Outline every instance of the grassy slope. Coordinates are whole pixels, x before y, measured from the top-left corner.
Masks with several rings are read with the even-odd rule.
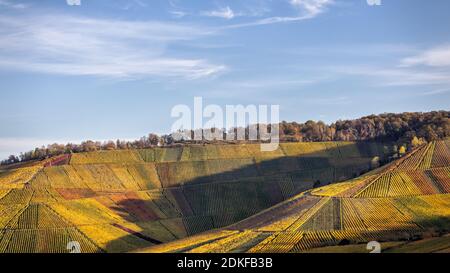
[[[448,233],[447,235],[419,240],[411,241],[404,241],[382,242],[381,245],[381,253],[449,253],[450,249],[450,236]],[[356,244],[358,245],[337,246],[323,247],[319,248],[315,248],[305,251],[307,253],[367,253],[371,251],[367,249],[367,244]]]
[[[383,157],[388,151],[388,147],[377,143],[284,143],[276,152],[260,153],[258,145],[213,145],[163,149],[159,148],[135,151],[105,151],[72,155],[69,165],[64,162],[59,166],[43,167],[44,163],[28,168],[4,170],[0,174],[0,252],[13,252],[17,251],[34,252],[63,251],[65,246],[60,246],[69,239],[78,240],[86,251],[106,251],[121,252],[149,246],[153,240],[168,242],[207,230],[225,226],[243,219],[293,196],[297,193],[309,189],[319,180],[323,184],[346,179],[368,169],[371,159],[375,156]],[[37,228],[24,230],[23,226],[40,220],[50,214],[58,225],[42,224]],[[52,213],[39,213],[42,209],[30,210],[30,206],[39,206]]]
[[[450,174],[449,170],[450,152],[448,142],[437,142],[424,146],[413,153],[377,171],[372,172],[352,181],[334,185],[303,193],[267,210],[218,232],[236,231],[230,235],[218,240],[214,232],[202,236],[210,236],[212,242],[197,244],[195,237],[142,250],[142,252],[264,252],[303,252],[320,247],[340,245],[344,242],[352,244],[366,243],[372,240],[383,242],[390,242],[398,240],[408,241],[429,232],[448,232],[450,228],[450,196],[449,192]],[[425,242],[408,244],[395,247],[395,243],[388,243],[393,245],[392,251],[409,252],[419,251],[428,252],[436,251],[433,247],[437,243],[443,250],[450,245],[446,237],[430,241],[431,247]],[[343,246],[341,251],[359,251],[360,245],[354,246]],[[337,252],[339,247],[333,248]]]

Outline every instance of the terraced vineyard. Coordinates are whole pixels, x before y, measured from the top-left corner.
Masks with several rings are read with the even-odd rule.
[[[142,252],[249,252],[253,253],[264,252],[276,253],[297,252],[346,252],[361,251],[361,246],[365,249],[365,243],[374,240],[381,242],[387,251],[430,252],[446,250],[450,248],[448,236],[431,239],[411,244],[412,239],[427,236],[439,236],[450,233],[450,193],[449,189],[450,179],[450,153],[448,140],[430,143],[421,147],[400,159],[352,180],[305,191],[279,204],[246,219],[225,228],[169,243],[138,250]]]
[[[195,145],[182,147],[84,153],[61,156],[30,164],[22,168],[0,170],[0,252],[69,252],[68,242],[79,242],[82,252],[126,252],[176,240],[214,229],[231,225],[312,188],[355,177],[370,170],[374,157],[384,158],[392,152],[390,145],[373,142],[359,143],[345,142],[331,143],[291,143],[281,144],[279,149],[273,152],[261,152],[259,144],[221,145]],[[266,232],[250,232],[244,236],[238,235],[216,246],[221,252],[238,247],[236,243],[243,239],[250,244],[254,241],[266,239]],[[324,215],[307,222],[311,227],[327,227],[328,216]],[[324,204],[324,208],[337,214],[340,203],[331,199],[330,204]],[[434,171],[432,179],[440,181],[442,173]],[[299,226],[299,233],[305,230]]]

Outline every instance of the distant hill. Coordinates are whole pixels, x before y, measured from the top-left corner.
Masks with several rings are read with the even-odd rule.
[[[338,121],[330,125],[321,122],[309,121],[305,123],[285,122],[280,123],[280,142],[313,142],[336,141],[365,141],[369,140],[384,141],[392,141],[406,148],[411,148],[421,143],[428,141],[440,140],[450,137],[450,111],[444,111],[422,112],[394,114],[390,113],[378,115],[373,115],[353,120]],[[41,160],[58,155],[103,150],[122,150],[150,148],[160,146],[166,146],[198,144],[217,144],[218,141],[191,141],[187,140],[175,141],[172,135],[159,136],[154,133],[135,141],[115,141],[97,142],[89,140],[85,141],[80,144],[51,144],[44,147],[38,147],[31,151],[25,152],[19,155],[12,155],[7,159],[2,161],[0,165],[7,165],[36,160]],[[242,143],[242,141],[226,141],[221,144],[230,144]],[[191,131],[191,139],[195,132]],[[226,135],[225,129],[221,131]]]

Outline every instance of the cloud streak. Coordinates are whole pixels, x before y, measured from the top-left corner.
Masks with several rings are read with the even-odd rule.
[[[0,7],[4,7],[14,9],[24,9],[28,7],[28,5],[20,3],[12,3],[11,1],[5,0],[0,0]]]
[[[308,18],[313,18],[325,11],[326,7],[334,2],[331,0],[290,0],[290,4],[301,12],[302,16]]]
[[[225,19],[232,19],[236,16],[233,10],[228,6],[227,7],[216,10],[202,12],[202,15],[210,17],[217,17]]]
[[[144,22],[96,19],[70,16],[37,16],[33,17],[0,17],[0,28],[3,32],[0,44],[0,68],[7,69],[67,75],[82,75],[125,78],[159,76],[178,77],[192,79],[210,76],[218,73],[224,70],[226,66],[213,64],[203,59],[172,57],[168,54],[166,48],[172,43],[190,40],[213,34],[211,30],[198,27],[151,21]]]
[[[329,5],[333,4],[335,2],[332,0],[290,0],[289,2],[292,7],[294,7],[298,14],[295,16],[277,16],[269,17],[254,21],[250,22],[231,25],[224,27],[229,29],[247,27],[264,25],[301,21],[311,19],[316,17],[320,14],[326,11]]]
[[[338,75],[361,76],[369,79],[373,79],[377,86],[424,86],[429,85],[435,88],[440,88],[423,94],[433,95],[446,93],[450,86],[450,46],[445,45],[436,47],[432,49],[421,51],[414,48],[410,48],[402,46],[381,46],[381,51],[377,50],[374,56],[379,55],[384,51],[386,56],[390,52],[397,54],[399,53],[404,56],[407,52],[410,57],[397,57],[391,65],[365,65],[357,64],[353,65],[329,66],[324,69],[330,72]],[[373,54],[372,50],[369,50],[368,55]],[[361,50],[353,50],[356,52],[361,52]]]
[[[404,67],[409,67],[413,66],[422,65],[433,67],[450,67],[450,45],[446,45],[428,50],[417,55],[403,59],[400,65]]]

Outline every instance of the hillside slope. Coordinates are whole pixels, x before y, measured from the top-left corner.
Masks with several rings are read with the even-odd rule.
[[[105,151],[60,156],[15,169],[0,170],[0,252],[67,252],[67,242],[78,241],[83,252],[124,252],[175,240],[205,231],[230,225],[292,197],[301,192],[322,185],[355,177],[367,171],[374,166],[373,157],[383,158],[391,152],[388,145],[372,142],[359,143],[347,142],[327,142],[323,143],[291,143],[281,144],[279,150],[262,154],[258,144],[190,146],[139,150]]]
[[[280,204],[231,226],[170,243],[140,250],[140,252],[262,252],[304,252],[321,247],[363,243],[375,240],[382,242],[408,240],[421,237],[425,234],[434,233],[444,234],[450,231],[450,141],[439,141],[425,145],[402,159],[352,180],[304,192]],[[417,243],[415,248],[402,247],[399,251],[420,250],[421,244]],[[449,241],[443,237],[443,239],[433,241],[441,244]],[[425,243],[422,251],[430,251],[437,248],[425,248]],[[449,249],[450,245],[442,246],[438,249]],[[339,247],[328,251],[339,252]],[[348,252],[356,249],[348,246]]]

